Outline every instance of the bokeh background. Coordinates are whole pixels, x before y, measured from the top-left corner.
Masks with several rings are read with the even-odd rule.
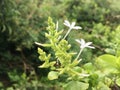
[[[83,38],[87,41],[93,41],[93,46],[97,49],[93,50],[85,49],[82,55],[83,60],[82,63],[86,63],[86,62],[90,61],[94,62],[94,59],[98,56],[105,53],[109,53],[115,55],[117,51],[118,53],[120,50],[120,0],[0,0],[0,90],[57,90],[61,88],[57,85],[63,84],[56,80],[54,81],[50,81],[47,79],[47,75],[49,71],[49,69],[41,69],[37,67],[43,63],[38,58],[37,48],[38,46],[34,44],[35,41],[43,43],[47,42],[47,40],[44,35],[46,31],[47,24],[47,20],[49,16],[52,17],[54,22],[59,22],[59,30],[63,29],[64,28],[65,29],[64,34],[67,30],[67,29],[63,24],[64,20],[69,20],[70,22],[75,21],[78,25],[82,27],[82,30],[72,31],[69,36],[68,40],[71,45],[72,45],[71,50],[76,51],[77,51],[79,47],[77,45],[74,39],[79,38]],[[45,52],[50,52],[50,50],[45,48],[43,48]]]

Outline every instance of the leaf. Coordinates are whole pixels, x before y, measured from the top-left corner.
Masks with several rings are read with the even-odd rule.
[[[89,85],[89,84],[77,81],[71,81],[67,84],[66,84],[64,88],[66,88],[63,90],[87,90]]]
[[[14,88],[13,87],[9,87],[5,90],[14,90]]]
[[[21,75],[22,79],[26,79],[26,74],[24,73]]]
[[[116,66],[119,72],[120,70],[120,57],[118,57],[116,61],[117,66],[116,64]]]
[[[116,81],[116,83],[119,87],[120,85],[120,79],[119,77]]]
[[[87,63],[82,67],[89,72],[91,72],[95,70],[95,68],[92,63],[88,62],[90,63]]]
[[[50,71],[48,75],[48,79],[51,80],[57,79],[58,77],[58,72],[54,71]]]
[[[116,55],[116,56],[120,56],[120,51],[117,50]]]
[[[82,72],[82,68],[78,66],[74,67],[73,66],[73,70],[80,73]]]
[[[97,65],[101,70],[103,72],[105,73],[103,74],[116,73],[117,69],[116,67],[117,57],[116,57],[112,55],[107,54],[103,55],[97,58],[96,63]]]
[[[99,82],[98,87],[98,89],[96,90],[111,90],[109,87],[102,82]]]
[[[115,50],[113,49],[108,48],[104,50],[106,51],[104,52],[111,54],[115,54]]]
[[[98,80],[99,76],[97,74],[93,74],[89,76],[89,82],[90,86],[96,86],[98,84]]]
[[[116,66],[116,63],[117,57],[116,57],[112,55],[106,54],[99,57],[102,61],[103,59],[103,62],[112,66]]]
[[[1,81],[0,83],[0,87],[3,87],[3,83]]]

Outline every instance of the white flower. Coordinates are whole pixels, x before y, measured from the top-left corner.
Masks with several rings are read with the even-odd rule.
[[[65,25],[71,29],[77,29],[75,30],[80,29],[81,29],[83,28],[79,26],[75,26],[75,24],[77,23],[73,22],[70,24],[71,23],[67,20],[65,20],[64,22],[64,26]]]
[[[77,29],[75,30],[79,29],[83,29],[79,26],[75,26],[75,22],[73,22],[70,24],[71,23],[67,20],[65,20],[63,24],[67,26],[68,27],[69,27],[68,31],[64,37],[63,39],[65,39],[68,35],[72,29]]]
[[[86,47],[94,49],[96,47],[90,46],[92,43],[93,42],[87,42],[87,43],[83,40],[85,39],[78,40],[80,39],[76,39],[76,40],[80,45],[81,43],[80,48],[82,49],[86,48]]]

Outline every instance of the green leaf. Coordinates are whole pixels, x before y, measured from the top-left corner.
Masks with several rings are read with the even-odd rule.
[[[99,82],[98,89],[96,90],[111,90],[109,87],[102,82]]]
[[[51,80],[57,79],[58,77],[58,72],[54,71],[50,71],[48,75],[48,79]]]
[[[64,88],[66,88],[63,90],[87,90],[89,85],[89,84],[77,81],[71,81],[67,84],[66,84]]]
[[[118,72],[117,71],[116,65],[117,59],[118,58],[112,55],[107,54],[103,55],[97,58],[96,63],[98,67],[99,69],[100,67],[100,70],[105,74],[114,73]]]
[[[95,68],[92,63],[87,63],[82,67],[89,72],[93,73],[92,72],[93,70],[94,72]]]
[[[80,73],[82,72],[82,68],[78,66],[74,67],[73,66],[73,70]]]
[[[98,80],[99,76],[97,74],[93,74],[89,76],[89,82],[90,86],[96,86],[98,84]]]
[[[120,51],[117,51],[116,54],[116,56],[120,56]]]
[[[118,57],[116,61],[117,67],[120,72],[120,57]]]
[[[108,48],[104,50],[106,51],[104,52],[111,54],[115,54],[115,50],[113,49]]]
[[[3,87],[3,83],[1,81],[0,83],[0,87]]]
[[[116,81],[116,83],[119,87],[120,85],[120,79],[119,77]]]
[[[14,88],[13,87],[9,87],[5,90],[14,90]]]
[[[116,66],[116,63],[117,57],[116,57],[112,55],[107,54],[103,55],[99,57],[103,62],[112,66]]]
[[[22,79],[26,79],[26,74],[24,73],[21,75]]]

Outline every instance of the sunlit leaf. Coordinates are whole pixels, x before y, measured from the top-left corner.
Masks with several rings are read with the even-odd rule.
[[[100,67],[101,71],[105,74],[114,73],[117,71],[116,65],[117,57],[116,57],[112,55],[107,54],[103,55],[97,58],[96,63],[99,69]]]
[[[89,72],[94,71],[95,68],[92,63],[87,63],[82,67]]]
[[[116,81],[116,83],[119,87],[120,85],[120,79],[119,77]]]
[[[71,81],[65,86],[65,90],[87,90],[87,89],[89,85],[89,84],[77,81]]]
[[[51,80],[57,79],[58,77],[58,72],[54,71],[50,71],[48,75],[48,79]]]
[[[111,90],[109,87],[102,82],[99,82],[98,89],[96,90]]]

